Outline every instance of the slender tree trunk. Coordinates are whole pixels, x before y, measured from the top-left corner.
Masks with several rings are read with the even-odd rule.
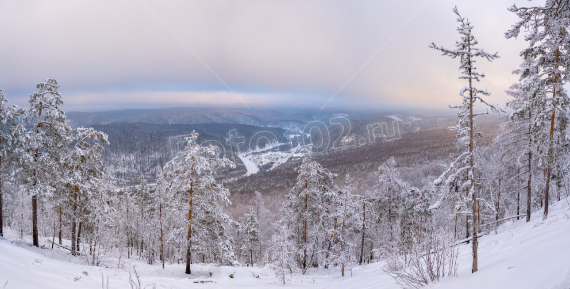
[[[517,210],[516,212],[517,216],[517,220],[519,220],[520,210],[520,189],[521,188],[517,189]],[[517,179],[517,186],[521,187],[520,186],[520,168],[518,168]]]
[[[130,226],[129,219],[129,208],[128,197],[129,196],[125,195],[126,209],[126,227],[127,245],[127,256],[129,260],[130,258],[130,248],[131,242],[129,234],[129,224]]]
[[[527,191],[527,201],[526,218],[526,222],[530,222],[531,217],[532,191],[531,187],[532,175],[532,145],[531,126],[529,122],[529,139],[528,166],[528,170]],[[530,114],[529,112],[529,120],[531,120],[532,116],[531,112]]]
[[[0,237],[3,237],[3,203],[2,182],[1,175],[0,177]],[[0,167],[1,169],[2,162],[2,158],[0,155]],[[2,140],[1,136],[0,139],[0,145],[2,141]]]
[[[457,239],[457,220],[458,218],[456,214],[455,218],[455,222],[454,233],[454,238]]]
[[[469,85],[470,94],[469,105],[469,128],[470,126],[469,135],[469,172],[471,181],[470,188],[472,196],[472,203],[473,235],[472,250],[473,260],[472,269],[472,273],[475,273],[478,269],[478,257],[477,252],[478,248],[477,231],[477,222],[478,224],[477,213],[478,209],[477,202],[477,192],[475,189],[475,180],[474,178],[475,172],[473,171],[474,167],[474,145],[473,132],[474,128],[473,109],[474,102],[473,95],[472,80],[471,57],[468,53]],[[471,38],[467,37],[468,41],[468,51],[470,54],[470,39]]]
[[[33,239],[33,244],[34,246],[39,247],[38,233],[37,220],[37,196],[34,194],[32,197],[32,223],[33,227],[32,231]],[[34,167],[33,174],[34,178],[34,182],[33,186],[35,187],[37,184],[37,168]],[[37,149],[35,150],[34,159],[34,164],[38,165],[37,164],[37,162],[39,155],[39,150]],[[41,119],[42,112],[41,101],[40,103],[39,115],[38,119]],[[36,135],[40,134],[39,133],[39,124],[36,124],[35,131],[36,129]]]
[[[162,213],[161,215],[162,209],[162,199],[161,197],[161,202],[159,206],[159,213],[160,229],[160,233],[161,251],[161,255],[162,267],[164,270],[164,262],[165,264],[164,257],[164,251],[163,236],[162,217]]]
[[[56,224],[54,220],[53,231],[52,242],[51,249],[53,249],[54,245],[56,230]]]
[[[72,245],[71,243],[72,251],[72,255],[76,255],[76,221],[77,199],[78,195],[77,193],[78,189],[77,186],[74,186],[74,194],[73,209],[72,232],[71,239]]]
[[[550,135],[549,150],[548,152],[549,156],[547,170],[547,175],[545,191],[544,198],[544,213],[543,220],[546,220],[548,216],[549,202],[549,193],[551,173],[551,164],[550,153],[552,148],[552,144],[554,137],[554,131],[556,112],[556,104],[555,100],[556,94],[556,86],[554,86],[553,91],[553,104],[554,108],[552,114],[550,131]],[[559,56],[559,49],[557,49],[556,54],[556,68],[558,68]],[[554,80],[554,85],[558,84],[558,74],[556,74]]]
[[[365,205],[366,205],[366,201],[364,201],[363,204],[363,218],[362,229],[361,246],[361,250],[360,254],[359,265],[362,265],[363,259],[364,248],[365,232],[366,212],[365,214],[366,210]]]
[[[305,208],[304,225],[304,229],[303,236],[304,244],[303,263],[303,269],[305,270],[307,267],[307,221],[308,201],[308,194],[307,190],[308,188],[308,184],[306,181],[305,196]]]
[[[39,247],[38,229],[37,224],[37,197],[38,196],[34,195],[32,197],[32,213],[33,221],[32,219],[33,227],[33,246]]]
[[[80,244],[81,234],[82,226],[82,222],[79,222],[77,237],[77,251],[80,252]]]
[[[190,266],[191,260],[191,245],[192,227],[191,223],[192,219],[193,199],[193,181],[190,182],[189,198],[189,202],[188,223],[189,221],[188,228],[187,244],[186,261],[186,268],[185,273],[187,274],[191,274],[191,270]]]
[[[466,213],[466,224],[465,222],[466,228],[466,233],[465,237],[466,239],[469,238],[470,234],[469,228],[470,220],[470,215],[467,215]],[[469,187],[466,187],[465,190],[466,194],[466,198],[470,197],[469,196]],[[465,177],[465,181],[468,181],[469,177],[469,173],[467,172]],[[471,241],[467,241],[467,244],[471,243],[469,242]]]
[[[470,219],[470,215],[466,215],[466,237],[464,238],[469,238],[470,234],[469,229]],[[471,243],[469,242],[471,241],[467,241],[467,244]]]
[[[3,237],[3,195],[1,189],[1,180],[0,182],[0,237]]]
[[[561,151],[560,142],[560,136],[558,136],[557,147],[558,157],[556,177],[557,183],[556,182],[557,188],[557,201],[560,201],[561,199],[562,176],[560,160]]]
[[[59,208],[59,229],[58,234],[59,244],[62,245],[62,209],[60,205]]]
[[[2,180],[0,176],[0,237],[3,237],[3,201],[2,184]],[[1,164],[2,159],[0,155],[0,168],[2,163]],[[0,144],[1,142],[1,136],[0,138]]]
[[[497,234],[497,229],[499,218],[500,204],[501,186],[501,180],[499,177],[499,182],[498,191],[496,207],[496,215],[495,230],[495,234]]]

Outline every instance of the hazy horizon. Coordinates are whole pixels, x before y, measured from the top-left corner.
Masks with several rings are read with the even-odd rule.
[[[50,77],[58,80],[65,103],[64,109],[72,111],[100,111],[133,108],[158,108],[182,106],[232,106],[244,108],[256,106],[339,107],[386,109],[442,109],[461,101],[458,92],[466,83],[459,78],[458,61],[441,57],[439,52],[427,48],[431,42],[451,48],[458,38],[456,18],[451,9],[457,5],[463,16],[471,20],[480,47],[491,52],[498,52],[501,57],[492,63],[478,61],[479,70],[488,76],[477,85],[492,92],[489,102],[503,106],[507,98],[505,91],[517,78],[510,73],[521,63],[517,53],[526,45],[523,39],[507,40],[503,35],[517,17],[506,9],[515,3],[528,5],[528,1],[511,0],[457,1],[414,0],[405,2],[368,1],[353,3],[339,1],[237,2],[213,1],[164,1],[150,0],[129,2],[113,1],[82,2],[67,0],[51,0],[31,5],[31,1],[0,2],[0,64],[0,87],[12,103],[26,105],[28,95],[35,91],[35,85]]]

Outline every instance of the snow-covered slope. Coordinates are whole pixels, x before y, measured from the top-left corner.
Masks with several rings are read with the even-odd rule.
[[[529,224],[522,220],[505,224],[499,228],[497,236],[492,232],[480,239],[479,260],[479,271],[472,275],[470,271],[471,258],[469,245],[460,246],[459,265],[459,276],[455,278],[447,278],[436,284],[430,284],[426,288],[443,289],[459,288],[466,289],[472,288],[563,289],[570,289],[570,202],[565,199],[551,206],[551,212],[547,221],[542,221],[542,215],[537,211]],[[43,288],[101,288],[101,274],[109,278],[109,288],[130,288],[128,269],[119,269],[96,267],[79,264],[82,260],[56,250],[33,248],[23,243],[0,240],[0,288],[12,289]],[[136,265],[141,277],[142,288],[218,288],[280,288],[269,268],[225,267],[211,267],[207,265],[193,265],[194,280],[184,274],[184,264],[167,265],[165,270],[158,265],[148,265],[138,261],[128,261],[126,268]],[[346,270],[348,275],[342,279],[337,269],[314,271],[304,275],[297,275],[284,287],[307,288],[348,289],[355,288],[400,288],[383,270],[380,262]],[[210,280],[216,283],[194,283],[200,280]],[[209,271],[214,274],[209,278]],[[234,278],[228,277],[233,272]]]

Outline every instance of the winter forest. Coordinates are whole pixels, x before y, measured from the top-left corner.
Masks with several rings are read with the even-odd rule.
[[[56,79],[50,78],[38,84],[25,107],[8,104],[9,96],[0,91],[0,232],[5,258],[20,259],[12,245],[68,264],[98,269],[78,269],[77,277],[65,285],[46,283],[45,288],[181,288],[196,286],[227,286],[219,288],[246,288],[283,285],[313,286],[348,280],[358,288],[418,288],[435,283],[452,288],[475,286],[470,276],[490,273],[492,265],[487,247],[513,237],[525,228],[544,229],[555,221],[561,232],[568,231],[570,149],[568,132],[570,100],[566,90],[570,75],[570,3],[566,0],[548,0],[542,6],[534,0],[524,7],[512,6],[507,9],[519,19],[503,35],[511,41],[524,42],[526,48],[520,52],[520,66],[512,71],[519,81],[505,88],[509,97],[507,104],[494,105],[490,93],[485,88],[485,73],[477,69],[478,62],[492,62],[502,56],[499,48],[490,43],[479,43],[475,36],[493,32],[480,30],[468,19],[470,12],[457,7],[448,10],[457,18],[456,43],[424,43],[424,49],[452,59],[459,68],[458,79],[447,80],[463,86],[451,107],[456,115],[452,129],[455,138],[450,156],[434,160],[434,168],[429,173],[415,172],[413,183],[400,158],[392,156],[376,159],[380,164],[367,173],[327,168],[321,161],[326,158],[310,144],[299,144],[288,152],[287,160],[294,160],[293,175],[287,175],[287,188],[282,194],[253,190],[244,198],[232,198],[238,177],[225,175],[237,167],[236,157],[222,157],[218,146],[205,144],[195,130],[184,137],[182,148],[173,156],[145,171],[123,167],[126,156],[103,157],[112,139],[107,133],[89,126],[73,126],[62,109],[65,98]],[[496,116],[500,132],[491,138],[477,128],[478,120],[487,115]],[[18,288],[15,281],[7,259],[0,259],[0,287]],[[541,288],[567,288],[570,283],[570,271],[567,260],[563,270],[550,273],[561,281]],[[549,246],[538,242],[516,254],[538,256]],[[516,276],[523,281],[537,277],[540,273],[529,269]],[[565,247],[552,248],[554,255],[568,256],[567,242]],[[366,279],[379,274],[386,276],[384,285]],[[148,276],[153,275],[190,281],[185,283]],[[31,271],[46,263],[36,258]],[[249,278],[238,286],[239,274]],[[276,181],[268,177],[260,181],[269,184]]]

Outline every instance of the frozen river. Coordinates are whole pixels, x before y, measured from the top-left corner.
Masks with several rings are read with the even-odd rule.
[[[244,164],[246,168],[247,172],[246,175],[249,175],[257,173],[259,170],[259,168],[256,163],[255,163],[249,159],[247,157],[245,154],[239,154],[238,156]]]

